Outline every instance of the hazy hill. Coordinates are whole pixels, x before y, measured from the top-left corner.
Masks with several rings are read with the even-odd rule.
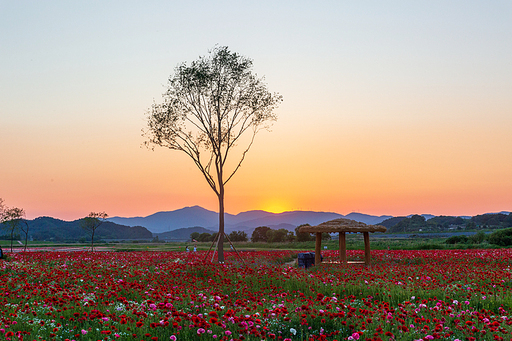
[[[396,225],[403,220],[407,218],[408,217],[402,216],[400,217],[392,217],[385,220],[380,223],[379,225],[385,226],[388,230],[392,227]]]
[[[383,221],[387,219],[392,218],[392,216],[384,215],[380,216],[376,216],[359,213],[353,212],[345,216],[345,218],[365,223],[371,225],[377,225],[381,223]]]
[[[239,213],[236,215],[230,215],[230,214],[225,217],[226,221],[227,224],[232,225],[237,225],[246,221],[250,221],[252,220],[265,218],[274,215],[274,213],[264,211],[260,210],[251,210],[253,211],[248,211]]]
[[[431,220],[429,219],[433,218],[437,216],[430,214],[421,214],[420,216],[424,217],[426,221],[427,220]],[[418,214],[410,214],[412,215],[408,215],[407,218],[410,218]]]
[[[302,224],[316,225],[326,221],[344,217],[369,224],[380,224],[386,226],[389,232],[413,232],[421,230],[426,231],[442,231],[450,229],[480,228],[484,227],[501,228],[512,226],[512,214],[507,211],[496,213],[487,213],[471,217],[434,216],[429,214],[417,215],[410,215],[405,217],[375,216],[352,212],[345,216],[331,212],[295,211],[279,213],[274,213],[257,210],[225,215],[225,230],[227,234],[233,231],[245,231],[249,237],[258,226],[267,226],[275,230],[282,229],[294,231],[295,227]],[[194,206],[166,212],[160,212],[144,217],[135,217],[131,218],[117,217],[110,218],[99,227],[96,233],[96,239],[143,239],[148,240],[153,238],[153,233],[158,234],[160,240],[187,240],[192,232],[207,233],[213,234],[218,231],[218,213],[210,211],[198,206]],[[27,220],[29,227],[29,238],[36,240],[75,241],[82,239],[88,240],[90,236],[80,226],[80,220],[70,221],[65,221],[49,217],[40,217],[33,220]]]
[[[80,220],[70,221],[65,221],[49,217],[39,217],[33,220],[27,220],[29,227],[29,238],[36,240],[72,241],[77,241],[81,238],[91,239],[88,233],[80,227]],[[144,227],[140,226],[132,226],[134,227],[120,225],[112,222],[106,221],[96,230],[95,239],[151,239],[153,234]]]
[[[119,224],[130,226],[140,225],[145,227],[153,233],[161,233],[174,230],[180,228],[187,228],[193,226],[201,226],[206,227],[213,226],[217,223],[218,225],[218,213],[207,210],[199,206],[194,206],[192,207],[187,207],[173,211],[159,212],[153,214],[146,217],[135,217],[131,218],[117,217],[108,218],[107,220]],[[227,214],[226,217],[231,215]]]
[[[228,234],[233,231],[244,231],[250,236],[256,227],[267,226],[273,229],[285,228],[290,231],[294,230],[296,226],[303,224],[317,225],[323,222],[339,218],[346,218],[370,224],[382,224],[388,228],[388,232],[392,232],[395,225],[401,223],[400,228],[403,233],[405,224],[409,224],[412,220],[422,217],[422,223],[414,221],[414,230],[421,228],[447,228],[443,225],[453,225],[453,222],[438,221],[434,219],[430,224],[425,223],[436,217],[430,214],[412,215],[401,217],[394,217],[386,215],[376,216],[354,212],[345,216],[334,212],[294,211],[279,213],[274,213],[258,210],[252,210],[235,215],[225,214],[225,230]],[[166,212],[159,212],[146,217],[123,218],[119,217],[108,218],[110,221],[129,226],[140,225],[145,227],[153,233],[161,233],[196,226],[200,226],[213,231],[218,231],[218,213],[207,210],[199,206],[194,206]],[[491,219],[485,214],[474,220],[477,225],[483,225],[481,221]],[[508,211],[493,215],[502,219]],[[472,217],[458,217],[466,220]]]
[[[235,230],[240,227],[253,228],[261,226],[266,226],[270,227],[282,224],[286,224],[296,226],[303,224],[317,225],[323,222],[343,217],[342,215],[335,213],[304,211],[291,211],[293,212],[273,213],[267,213],[267,215],[263,217],[244,221],[234,225],[229,223],[226,224],[226,230]]]
[[[218,213],[207,210],[199,206],[194,206],[166,212],[159,212],[146,217],[136,217],[130,218],[116,217],[108,218],[109,221],[129,226],[141,225],[145,227],[153,233],[161,233],[194,226],[200,226],[217,231],[218,229]],[[308,223],[312,225],[316,225],[322,222],[343,217],[343,215],[329,212],[320,212],[298,211],[279,213],[279,214],[262,211],[247,211],[235,215],[229,214],[225,214],[225,231],[228,233],[235,230],[253,230],[257,227],[262,226],[276,226],[282,224],[288,224],[290,229],[302,224]]]

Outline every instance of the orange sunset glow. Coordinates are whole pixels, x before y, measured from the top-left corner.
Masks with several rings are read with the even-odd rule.
[[[226,212],[234,214],[250,210],[263,210],[276,213],[299,210],[398,216],[410,214],[469,215],[512,210],[512,69],[511,64],[512,4],[505,2],[491,4],[475,1],[463,3],[420,3],[402,4],[325,2],[320,4],[259,2],[250,5],[228,0],[219,11],[216,4],[188,2],[177,6],[161,1],[127,5],[121,9],[112,4],[33,4],[27,7],[14,1],[0,5],[1,40],[0,69],[0,196],[6,205],[24,208],[29,219],[44,215],[72,221],[95,211],[105,211],[111,216],[141,216],[197,205],[217,212],[218,200],[192,161],[184,153],[155,146],[155,150],[146,149],[141,132],[147,125],[145,113],[154,101],[159,103],[168,78],[178,64],[195,60],[218,43],[254,60],[254,72],[264,77],[270,91],[282,94],[284,100],[275,111],[278,117],[269,130],[260,131],[241,168],[226,186]]]

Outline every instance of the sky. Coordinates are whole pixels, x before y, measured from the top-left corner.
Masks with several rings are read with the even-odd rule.
[[[103,210],[111,216],[140,216],[197,205],[217,212],[217,198],[191,160],[184,153],[163,148],[145,149],[141,130],[146,127],[146,113],[154,101],[160,102],[168,79],[178,64],[194,61],[218,44],[254,60],[254,73],[264,77],[270,91],[282,94],[283,102],[275,112],[279,118],[269,131],[260,131],[240,170],[226,186],[226,212],[233,213],[259,209],[274,212],[301,210],[398,216],[410,214],[473,215],[512,209],[512,1],[321,1],[314,4],[309,1],[16,1],[0,0],[0,196],[8,207],[24,208],[29,219],[45,215],[70,221]]]

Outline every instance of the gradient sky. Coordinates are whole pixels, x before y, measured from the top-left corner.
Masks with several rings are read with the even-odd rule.
[[[217,211],[217,199],[192,162],[181,152],[158,148],[153,152],[141,146],[146,111],[155,99],[159,103],[168,78],[177,64],[194,60],[219,43],[254,60],[254,71],[265,78],[270,90],[285,97],[271,132],[261,131],[243,166],[226,188],[226,211],[232,213],[255,209],[274,211],[307,210],[398,215],[429,213],[439,215],[470,215],[512,209],[512,1],[323,1],[314,4],[310,1],[0,1],[0,196],[8,206],[25,208],[28,219],[44,215],[69,220],[80,218],[92,211],[105,211],[111,216],[145,216],[155,212],[196,205]]]

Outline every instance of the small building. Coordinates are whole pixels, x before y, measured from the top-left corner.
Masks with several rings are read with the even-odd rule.
[[[379,225],[370,225],[352,220],[343,218],[328,221],[315,226],[303,226],[299,228],[299,232],[316,233],[315,256],[315,266],[321,263],[321,237],[322,233],[330,233],[339,232],[339,250],[340,248],[339,258],[341,263],[347,263],[346,250],[346,233],[363,233],[365,248],[365,264],[370,266],[370,251],[369,232],[386,232],[386,227]]]

